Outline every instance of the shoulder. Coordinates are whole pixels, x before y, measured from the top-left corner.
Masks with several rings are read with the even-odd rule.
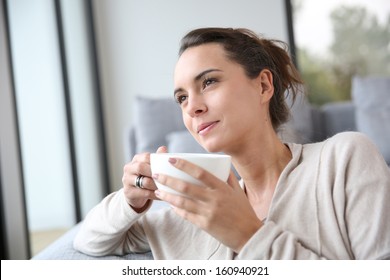
[[[359,132],[343,132],[335,135],[329,138],[323,142],[323,146],[324,150],[331,152],[335,152],[340,153],[340,155],[361,153],[366,154],[379,154],[378,150],[374,143],[364,134]]]
[[[375,144],[365,135],[359,132],[341,132],[321,142],[306,144],[302,146],[302,160],[311,161],[319,161],[323,164],[328,164],[329,165],[342,163],[347,164],[353,162],[358,165],[365,162],[368,163],[374,161],[387,166],[383,158]]]
[[[314,154],[319,155],[325,155],[335,153],[344,153],[349,151],[353,151],[365,149],[372,150],[377,150],[375,146],[367,136],[362,133],[358,132],[341,132],[321,142],[311,143],[306,144],[302,145],[303,155],[307,157]]]
[[[382,155],[377,147],[365,134],[358,132],[343,132],[333,136],[322,142],[322,147],[321,158],[331,161],[335,164],[343,163],[349,166],[354,166],[360,168],[364,166],[369,166],[379,168],[388,171],[388,167]]]
[[[361,144],[365,145],[374,146],[369,138],[364,134],[360,132],[350,131],[346,132],[342,132],[335,135],[325,140],[325,143],[329,145],[339,144],[344,143],[342,144],[357,145]]]

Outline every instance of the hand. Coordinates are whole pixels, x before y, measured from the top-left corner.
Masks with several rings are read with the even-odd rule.
[[[222,181],[202,168],[183,159],[171,158],[170,161],[175,167],[187,173],[202,182],[205,186],[199,186],[162,174],[153,174],[153,178],[157,180],[161,183],[183,194],[183,196],[173,194],[159,190],[155,192],[157,197],[171,204],[178,215],[188,220],[213,236],[224,244],[238,253],[245,244],[263,224],[256,215],[233,172],[230,173],[227,183]]]
[[[154,191],[157,189],[153,179],[151,177],[150,157],[150,153],[144,153],[135,155],[132,161],[124,166],[124,171],[122,179],[124,194],[127,202],[136,212],[140,213],[144,211],[148,206],[147,201],[158,199],[155,195]],[[144,176],[142,183],[142,189],[135,186],[136,178],[141,175]],[[163,146],[157,149],[157,153],[163,153],[167,152],[167,148]]]

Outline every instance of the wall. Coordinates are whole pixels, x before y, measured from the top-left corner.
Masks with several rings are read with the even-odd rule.
[[[287,41],[288,35],[284,1],[248,0],[235,1],[211,0],[169,0],[165,1],[153,0],[136,1],[120,0],[104,0],[94,2],[95,19],[97,32],[103,94],[109,158],[110,162],[111,190],[121,188],[122,169],[125,162],[124,145],[124,131],[132,122],[132,101],[135,95],[154,97],[169,97],[173,95],[173,72],[180,40],[183,35],[193,28],[209,26],[234,27],[243,27],[251,29],[266,36]]]

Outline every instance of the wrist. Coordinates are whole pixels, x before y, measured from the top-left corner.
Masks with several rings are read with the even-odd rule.
[[[263,225],[264,224],[261,220],[257,220],[256,223],[246,231],[246,235],[245,237],[240,244],[237,244],[235,248],[232,248],[235,253],[239,254],[241,250],[254,235]]]
[[[149,208],[151,202],[152,201],[148,199],[144,204],[143,206],[139,207],[134,206],[129,203],[128,203],[131,208],[137,213],[139,214],[142,213]]]

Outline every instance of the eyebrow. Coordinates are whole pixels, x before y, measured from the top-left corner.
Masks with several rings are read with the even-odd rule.
[[[208,73],[217,71],[218,72],[222,72],[222,70],[218,69],[210,68],[212,69],[208,69],[201,72],[197,75],[195,76],[194,81],[196,82],[202,79],[202,77],[203,77],[208,74]],[[178,92],[185,91],[181,88],[179,88],[174,90],[174,97]]]

